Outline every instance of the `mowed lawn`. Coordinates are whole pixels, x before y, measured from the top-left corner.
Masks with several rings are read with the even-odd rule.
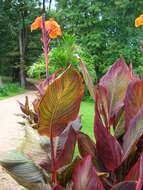
[[[84,101],[81,103],[80,110],[81,117],[82,123],[82,127],[81,131],[90,136],[93,140],[95,143],[94,132],[94,103],[92,102],[88,102]],[[77,143],[76,146],[74,154],[74,158],[78,155],[79,155],[78,147]]]
[[[93,139],[94,139],[94,103],[92,102],[87,102],[85,101],[81,103],[80,112],[82,120],[82,129],[81,131],[87,134]]]

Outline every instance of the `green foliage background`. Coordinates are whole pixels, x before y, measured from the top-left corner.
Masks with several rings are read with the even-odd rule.
[[[60,24],[62,24],[62,28],[70,33],[75,33],[80,44],[87,49],[94,59],[94,66],[97,74],[99,78],[106,72],[110,65],[114,63],[117,58],[119,58],[120,54],[122,53],[128,64],[132,62],[135,69],[140,75],[143,64],[143,56],[140,49],[140,40],[143,39],[143,28],[134,28],[134,22],[135,18],[142,13],[143,9],[143,1],[141,0],[136,1],[132,0],[96,0],[83,0],[79,1],[75,0],[56,0],[57,4],[57,12]]]
[[[58,42],[57,46],[52,48],[49,53],[48,57],[49,65],[49,73],[52,74],[57,70],[61,68],[64,69],[65,69],[69,66],[70,62],[80,73],[81,71],[80,64],[78,59],[77,56],[79,56],[81,57],[89,72],[93,80],[95,79],[96,75],[93,65],[94,65],[94,60],[92,56],[84,49],[77,45],[76,43],[76,39],[75,35],[70,35],[66,33],[64,33],[62,39],[59,39]],[[28,75],[31,77],[39,79],[41,78],[45,78],[46,76],[46,70],[45,59],[44,54],[41,54],[41,55],[36,61],[30,68],[28,71]]]
[[[140,48],[140,40],[143,40],[143,28],[134,28],[134,19],[141,14],[143,10],[143,1],[141,0],[136,1],[132,0],[84,0],[55,0],[55,5],[54,9],[50,9],[49,4],[50,1],[46,1],[47,8],[46,11],[46,18],[52,17],[52,18],[56,19],[61,26],[63,33],[75,34],[76,38],[76,44],[93,59],[92,61],[93,67],[97,75],[98,79],[106,72],[109,67],[120,55],[122,53],[127,63],[132,62],[136,72],[141,75],[143,68],[143,55]],[[39,57],[42,53],[41,32],[38,30],[31,33],[30,30],[30,25],[36,17],[42,13],[41,1],[35,0],[30,1],[28,0],[0,0],[0,40],[1,38],[0,47],[0,75],[11,75],[15,81],[19,78],[19,65],[20,61],[18,35],[19,31],[23,28],[22,21],[22,14],[24,14],[25,21],[24,22],[24,29],[27,31],[25,55],[25,74],[29,67],[29,66],[38,61]],[[51,42],[51,48],[57,46],[60,39]],[[62,52],[59,52],[60,56],[62,57]],[[54,56],[54,51],[56,50],[51,50]]]
[[[21,93],[22,93],[25,91],[21,88],[20,88],[19,84],[15,83],[11,84],[12,83],[5,83],[0,89],[0,100],[6,97],[8,97]]]

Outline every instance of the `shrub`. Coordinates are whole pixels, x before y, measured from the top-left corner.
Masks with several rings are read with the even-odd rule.
[[[56,70],[61,68],[66,69],[70,63],[80,72],[81,72],[81,69],[79,64],[79,60],[77,57],[77,55],[81,57],[84,63],[88,70],[93,81],[95,82],[96,76],[95,71],[93,65],[93,59],[91,55],[87,52],[82,49],[78,46],[76,44],[76,40],[75,35],[73,35],[65,34],[62,39],[63,40],[59,42],[59,46],[50,50],[48,57],[49,65],[49,72],[51,76]],[[35,64],[33,64],[28,71],[28,75],[29,77],[33,77],[37,79],[44,78],[42,79],[46,78],[46,70],[45,59],[44,54],[42,54]],[[85,83],[84,85],[84,95],[83,100],[92,101],[89,95],[89,93],[87,89]]]
[[[79,71],[81,71],[79,64],[79,61],[77,57],[77,54],[81,57],[89,72],[93,80],[95,80],[96,77],[93,65],[93,59],[91,55],[86,51],[85,51],[78,46],[76,44],[76,40],[75,35],[70,35],[66,33],[65,34],[62,39],[59,43],[58,47],[56,47],[50,50],[48,57],[49,65],[49,73],[52,75],[57,69],[62,68],[64,69],[67,68],[70,63]],[[44,54],[42,54],[35,64],[33,64],[28,71],[28,75],[29,77],[33,77],[38,79],[42,78],[46,78],[46,70]]]
[[[20,85],[16,83],[10,84],[12,83],[6,83],[8,84],[4,84],[2,88],[0,88],[0,97],[11,96],[24,91],[20,86]]]

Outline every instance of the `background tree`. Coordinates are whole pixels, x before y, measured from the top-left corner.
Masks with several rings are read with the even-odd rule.
[[[37,55],[41,50],[40,45],[37,45],[41,43],[39,40],[39,36],[38,32],[35,39],[35,37],[31,35],[30,29],[30,25],[33,20],[36,16],[38,16],[41,11],[39,2],[34,0],[30,1],[26,0],[10,0],[12,1],[4,0],[6,1],[1,0],[0,26],[2,29],[0,34],[1,36],[2,42],[0,45],[0,50],[1,48],[0,54],[1,58],[0,59],[0,66],[1,72],[3,75],[3,70],[6,75],[11,75],[15,78],[19,78],[18,75],[20,76],[21,86],[24,87],[25,85],[25,81],[24,77],[25,67],[26,66],[34,59],[35,53],[37,57]],[[30,53],[29,55],[29,51],[30,49]]]
[[[99,78],[106,72],[108,68],[120,55],[122,53],[128,64],[132,61],[135,71],[140,74],[143,67],[143,56],[140,50],[140,42],[143,38],[142,28],[134,28],[134,22],[135,18],[142,13],[143,1],[141,0],[136,1],[132,0],[87,0],[89,1],[83,0],[45,0],[46,10],[46,18],[53,17],[61,26],[63,33],[67,32],[70,34],[75,34],[77,39],[76,43],[80,45],[88,53],[93,56],[94,67],[98,77]],[[42,1],[38,0],[0,0],[0,37],[1,41],[0,46],[0,75],[7,75],[12,76],[14,80],[21,79],[21,85],[24,86],[24,75],[27,68],[35,62],[42,53],[41,32],[35,30],[34,35],[30,31],[30,25],[37,16],[41,15],[42,11]],[[51,48],[56,46],[57,41],[51,42]],[[52,9],[52,3],[56,2],[54,9]]]
[[[117,0],[87,0],[89,1],[83,0],[78,1],[76,0],[56,0],[56,6],[58,13],[59,21],[62,25],[64,30],[70,33],[75,33],[78,38],[78,42],[84,46],[94,58],[94,63],[95,69],[99,78],[103,75],[108,68],[120,55],[122,53],[128,64],[131,59],[136,70],[136,71],[140,71],[140,66],[143,61],[143,57],[141,54],[139,43],[142,38],[143,40],[143,34],[142,29],[136,29],[134,26],[134,21],[137,16],[142,12],[143,5],[143,1],[139,0],[138,1],[130,0],[123,0],[125,1]]]

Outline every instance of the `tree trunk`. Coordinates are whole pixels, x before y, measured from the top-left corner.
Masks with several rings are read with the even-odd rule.
[[[45,0],[43,0],[43,14],[45,14]]]
[[[0,88],[2,88],[2,79],[0,75]]]
[[[19,34],[19,42],[20,56],[20,84],[22,88],[25,88],[25,80],[24,69],[24,65],[25,61],[24,60],[24,49],[23,44],[24,46],[22,36],[22,31],[20,31]]]
[[[52,0],[50,0],[49,3],[49,10],[51,10],[51,8]]]

